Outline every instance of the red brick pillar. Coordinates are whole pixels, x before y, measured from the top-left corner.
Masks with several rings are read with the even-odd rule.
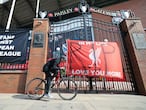
[[[48,37],[49,27],[49,23],[48,19],[35,18],[34,21],[33,27],[32,38],[30,49],[29,61],[28,68],[26,84],[29,83],[27,82],[33,78],[37,77],[44,78],[44,73],[42,72],[42,68],[45,63],[46,63],[48,54]]]
[[[128,50],[128,53],[130,57],[130,61],[132,65],[132,67],[136,82],[138,90],[138,93],[141,94],[146,95],[146,35],[145,33],[140,19],[136,19],[136,18],[134,19],[128,19],[124,20],[121,24],[122,29],[125,33],[125,36],[123,36],[125,43],[126,46]]]

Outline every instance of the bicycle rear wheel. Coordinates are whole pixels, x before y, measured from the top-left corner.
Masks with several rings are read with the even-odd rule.
[[[27,85],[26,88],[26,93],[29,97],[29,98],[37,100],[41,99],[44,95],[45,89],[45,85],[46,83],[44,82],[46,81],[40,78],[35,78],[31,80],[30,80]]]
[[[75,82],[76,81],[71,80],[73,79],[68,78],[64,78],[62,79],[61,79],[58,85],[58,93],[60,97],[64,100],[71,100],[75,98],[77,94],[77,86]]]

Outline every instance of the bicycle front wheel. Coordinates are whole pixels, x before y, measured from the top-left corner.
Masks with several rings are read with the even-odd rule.
[[[31,80],[30,80],[27,85],[26,88],[26,93],[29,97],[29,98],[37,100],[41,99],[44,95],[45,89],[45,85],[46,83],[44,82],[46,81],[40,78],[35,78]]]
[[[75,82],[76,81],[71,80],[73,79],[68,78],[64,78],[62,79],[61,79],[58,85],[58,93],[60,97],[64,100],[71,100],[75,98],[77,94],[77,86]]]

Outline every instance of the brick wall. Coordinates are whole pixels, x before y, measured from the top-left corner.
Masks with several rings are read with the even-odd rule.
[[[0,93],[24,93],[25,88],[26,76],[26,74],[27,76],[26,71],[0,71]]]
[[[45,75],[42,71],[42,69],[43,65],[47,62],[48,50],[48,37],[49,27],[49,23],[48,19],[44,19],[36,18],[34,20],[33,29],[32,36],[32,40],[30,50],[29,60],[28,69],[26,81],[26,84],[32,79],[37,77],[44,78],[44,74]],[[35,33],[37,33],[40,32],[44,34],[44,36],[43,47],[35,47],[33,46],[33,42],[35,37]]]
[[[146,57],[145,59],[146,53],[146,49],[142,48],[136,48],[133,38],[133,33],[138,33],[139,35],[139,33],[144,35],[145,41],[141,42],[142,43],[146,41],[146,35],[143,29],[141,22],[141,20],[134,18],[136,19],[128,19],[124,21],[123,21],[121,25],[122,29],[126,34],[123,38],[125,42],[125,46],[127,47],[129,56],[130,56],[130,60],[135,78],[135,79],[137,86],[139,95],[140,94],[146,95],[146,73],[145,75],[146,71]],[[140,37],[142,36],[137,36],[137,39],[141,39]],[[134,25],[132,24],[135,23]]]

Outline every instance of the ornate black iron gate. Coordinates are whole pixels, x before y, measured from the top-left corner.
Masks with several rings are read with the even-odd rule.
[[[77,17],[62,21],[58,22],[52,22],[51,25],[51,29],[50,36],[49,40],[50,54],[54,52],[56,47],[62,47],[61,55],[65,55],[66,51],[67,51],[65,47],[66,43],[66,39],[79,40],[95,41],[99,41],[103,42],[105,40],[111,42],[117,42],[120,48],[120,50],[122,61],[123,70],[125,75],[126,81],[115,81],[111,79],[109,80],[103,79],[105,78],[95,77],[75,76],[73,77],[76,82],[78,86],[78,91],[81,92],[90,92],[88,91],[97,92],[103,92],[130,93],[135,93],[136,89],[131,67],[128,60],[129,60],[126,50],[124,47],[123,40],[122,38],[120,29],[118,25],[115,25],[111,23],[102,21],[101,20],[93,19],[91,15],[84,15],[86,16]]]

